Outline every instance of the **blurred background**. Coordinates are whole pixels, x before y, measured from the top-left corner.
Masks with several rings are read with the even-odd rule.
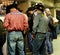
[[[0,20],[1,18],[4,22],[4,18],[6,13],[6,6],[11,5],[9,4],[13,4],[14,1],[15,1],[15,2],[18,6],[19,9],[24,11],[22,12],[25,13],[28,7],[35,5],[35,4],[40,2],[44,4],[46,8],[50,8],[52,16],[55,18],[57,18],[59,21],[57,28],[58,38],[55,40],[53,40],[54,52],[54,54],[52,55],[59,55],[60,53],[60,0],[4,0],[0,0]],[[7,40],[3,47],[3,51],[4,55],[7,55]],[[28,55],[30,53],[27,54]],[[30,54],[30,55],[31,55],[32,54]]]

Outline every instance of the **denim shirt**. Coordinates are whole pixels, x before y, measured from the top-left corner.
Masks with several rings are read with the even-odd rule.
[[[41,14],[39,14],[35,16],[34,15],[33,25],[33,29],[32,33],[35,34],[37,32],[46,33],[48,30],[48,26],[49,20],[43,16],[42,12]]]

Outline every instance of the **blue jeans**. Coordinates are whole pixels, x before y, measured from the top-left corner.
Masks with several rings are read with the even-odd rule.
[[[31,52],[33,47],[31,46],[33,46],[33,42],[32,33],[30,31],[28,34],[28,45]]]
[[[17,54],[19,53],[19,55],[26,55],[24,54],[24,40],[23,40],[23,35],[22,32],[19,31],[12,31],[12,32],[8,32],[8,39],[7,40],[8,40],[8,50],[9,50],[9,55],[15,55],[16,54],[16,49],[18,50],[18,53]],[[17,48],[16,48],[17,47]]]
[[[51,36],[50,32],[47,32],[46,35],[46,45],[47,49],[46,49],[48,54],[52,54],[53,53],[53,49],[52,40],[50,34]]]
[[[46,55],[46,51],[45,40],[46,34],[39,33],[38,32],[35,36],[33,43],[33,55]]]

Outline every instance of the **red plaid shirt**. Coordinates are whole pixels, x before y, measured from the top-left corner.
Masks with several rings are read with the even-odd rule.
[[[5,28],[9,31],[17,30],[21,30],[22,31],[27,29],[28,27],[28,18],[22,13],[17,10],[14,10],[14,11],[10,13],[5,16],[4,24],[3,24]]]

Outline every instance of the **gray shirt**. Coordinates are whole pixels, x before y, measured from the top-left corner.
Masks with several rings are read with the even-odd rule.
[[[46,18],[45,18],[43,14],[39,14],[34,17],[33,25],[33,29],[32,33],[35,34],[37,32],[46,33],[48,30],[48,26],[49,20]]]

